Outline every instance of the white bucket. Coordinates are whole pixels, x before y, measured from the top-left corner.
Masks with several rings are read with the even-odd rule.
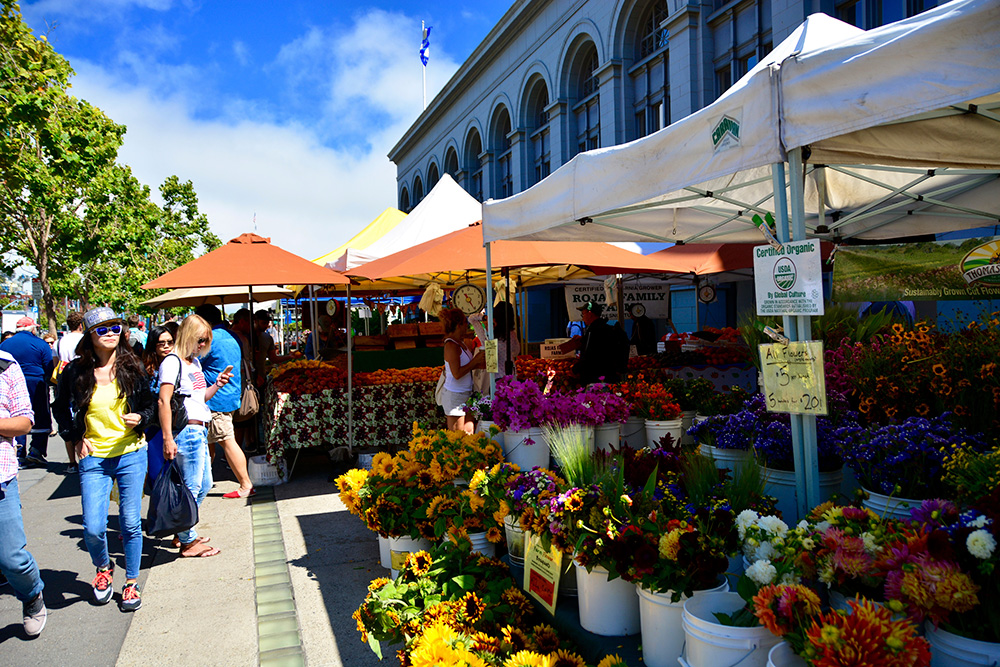
[[[484,531],[480,532],[473,532],[468,534],[470,540],[472,545],[472,552],[480,554],[491,558],[495,556],[496,552],[495,544],[491,542],[487,539],[487,533]]]
[[[745,557],[739,554],[728,558],[729,563],[727,567],[726,577],[729,584],[729,590],[737,590],[738,581],[741,575],[745,572],[747,565]]]
[[[807,667],[807,663],[802,658],[795,654],[790,645],[786,642],[782,641],[773,647],[768,654],[768,658],[767,667]]]
[[[663,421],[647,420],[644,423],[646,435],[646,447],[653,448],[658,448],[660,439],[669,433],[673,438],[673,449],[678,448],[683,429],[681,419]]]
[[[931,647],[931,667],[949,667],[994,666],[1000,664],[1000,643],[993,643],[970,639],[949,632],[940,628],[935,629],[933,623],[926,622],[926,637]]]
[[[766,667],[769,650],[781,640],[764,627],[733,627],[720,625],[712,613],[733,613],[745,605],[744,601],[737,593],[723,592],[713,592],[693,597],[685,601],[682,620],[686,643],[684,659],[690,667],[730,667],[738,664],[742,667]]]
[[[684,633],[682,625],[683,602],[688,598],[682,596],[677,603],[671,602],[671,593],[656,593],[637,586],[642,637],[641,641],[643,663],[651,667],[672,667],[676,665],[684,647]],[[728,584],[724,582],[717,587],[709,590],[694,591],[694,597],[709,592],[728,591]]]
[[[765,479],[765,494],[777,497],[776,507],[781,512],[783,521],[790,526],[797,524],[804,517],[799,516],[797,503],[795,472],[761,467],[761,472]],[[842,480],[842,470],[819,472],[820,502],[826,501],[833,495],[839,492]]]
[[[626,421],[621,424],[621,434],[622,444],[632,449],[641,449],[646,446],[645,421],[642,417],[629,417]]]
[[[509,431],[504,434],[504,455],[508,462],[518,465],[521,471],[527,472],[536,467],[549,468],[549,447],[547,441],[539,428],[532,428],[521,431]]]
[[[391,569],[391,559],[389,539],[380,535],[378,537],[380,564],[384,569]]]
[[[749,460],[753,457],[750,452],[746,450],[726,449],[721,449],[717,447],[705,444],[701,444],[698,451],[701,455],[711,459],[715,462],[717,469],[723,469],[734,470],[744,462]]]
[[[682,411],[681,421],[682,419],[682,434],[680,440],[680,444],[683,446],[693,445],[695,441],[694,437],[687,434],[688,429],[692,427],[696,412],[695,410]]]
[[[477,425],[476,432],[485,434],[489,437],[491,428],[495,423],[491,421],[481,420]],[[499,432],[494,436],[492,436],[492,439],[502,450],[504,442],[504,436],[503,432]]]
[[[594,438],[595,448],[599,451],[609,451],[612,447],[616,448],[620,447],[621,430],[622,425],[619,423],[606,423],[594,427]]]
[[[910,509],[921,505],[922,501],[920,500],[892,497],[864,489],[869,494],[869,498],[863,501],[863,506],[870,509],[881,517],[896,519],[908,520],[911,518]]]
[[[405,562],[407,556],[411,553],[421,551],[429,551],[432,547],[431,542],[425,538],[413,539],[409,537],[389,537],[391,577],[394,579],[398,576],[400,570]]]
[[[508,552],[511,558],[516,558],[523,561],[525,554],[525,532],[521,528],[518,518],[513,515],[509,515],[504,518],[504,528]]]
[[[624,636],[636,634],[640,631],[639,602],[635,585],[620,578],[609,582],[607,570],[598,566],[594,567],[592,572],[587,572],[586,568],[575,563],[580,623],[585,630],[601,636]]]

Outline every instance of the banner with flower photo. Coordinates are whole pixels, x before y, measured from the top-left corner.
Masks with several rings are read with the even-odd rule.
[[[1000,236],[943,241],[863,246],[839,246],[835,255],[833,278],[833,300],[843,302],[871,301],[972,300],[1000,298]]]

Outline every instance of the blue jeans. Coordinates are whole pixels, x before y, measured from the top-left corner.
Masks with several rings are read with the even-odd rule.
[[[30,601],[43,591],[44,587],[36,561],[26,547],[26,536],[24,531],[17,477],[14,477],[0,491],[0,570],[12,586],[18,599],[23,602]]]
[[[207,427],[190,423],[174,438],[177,446],[177,461],[184,482],[194,497],[199,508],[212,485],[211,462],[208,455],[207,434]],[[198,536],[197,531],[194,527],[178,534],[178,538],[182,544],[188,544],[194,541]]]
[[[107,566],[110,562],[106,536],[110,494],[114,480],[118,482],[119,498],[119,517],[120,531],[123,538],[126,572],[126,579],[136,579],[139,575],[142,547],[141,504],[147,465],[147,452],[143,448],[118,457],[102,458],[87,456],[78,462],[83,512],[84,540],[94,566],[98,568]]]

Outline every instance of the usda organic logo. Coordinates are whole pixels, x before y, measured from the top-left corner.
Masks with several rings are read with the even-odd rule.
[[[774,264],[773,277],[776,287],[783,291],[789,291],[795,285],[797,273],[794,263],[789,258],[781,258]]]

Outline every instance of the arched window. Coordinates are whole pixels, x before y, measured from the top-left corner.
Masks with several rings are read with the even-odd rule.
[[[466,141],[466,171],[468,175],[466,188],[470,195],[480,201],[483,201],[482,167],[479,156],[483,153],[482,142],[479,132],[473,128]]]
[[[420,203],[424,197],[424,193],[422,181],[419,175],[414,179],[413,188],[413,203],[414,207]]]
[[[429,168],[428,171],[427,183],[428,191],[432,190],[439,180],[439,173],[438,168],[436,163],[432,163]]]
[[[494,193],[497,198],[501,199],[513,195],[512,162],[512,155],[511,144],[509,136],[511,132],[511,122],[510,115],[507,109],[503,107],[496,111],[491,140],[491,147],[495,157],[496,163]]]
[[[452,176],[457,182],[459,171],[459,164],[457,152],[454,148],[449,148],[446,152],[444,164],[444,171]]]
[[[574,154],[600,147],[600,117],[599,84],[596,72],[599,64],[597,50],[593,43],[588,43],[578,54],[574,70],[576,87],[572,109],[575,126],[571,135],[576,137]]]
[[[551,149],[549,119],[547,108],[549,104],[549,97],[547,87],[544,81],[539,78],[531,86],[527,97],[525,117],[528,126],[530,159],[529,166],[529,185],[539,182],[550,174],[551,168]]]
[[[404,186],[400,193],[399,204],[399,210],[407,214],[410,210],[410,202],[409,193],[406,187]]]
[[[669,64],[669,34],[664,24],[669,12],[666,0],[654,0],[642,15],[636,30],[635,63],[628,72],[631,79],[633,96],[633,126],[627,129],[626,138],[630,140],[651,134],[670,123]]]

